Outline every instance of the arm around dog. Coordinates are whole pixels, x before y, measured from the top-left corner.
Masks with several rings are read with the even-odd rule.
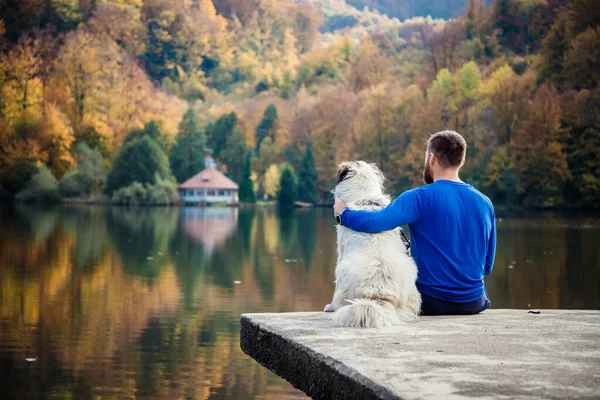
[[[405,192],[396,199],[385,208],[378,211],[367,211],[344,209],[340,215],[340,224],[358,232],[373,233],[377,233],[394,229],[402,225],[414,223],[420,218],[421,208],[421,198],[419,189],[415,189]]]

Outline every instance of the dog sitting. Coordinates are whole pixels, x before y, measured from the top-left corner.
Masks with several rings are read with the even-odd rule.
[[[359,233],[338,224],[337,228],[338,258],[335,272],[336,286],[332,302],[325,307],[325,312],[334,312],[332,319],[336,325],[347,327],[383,327],[401,324],[418,319],[421,303],[421,297],[416,287],[417,268],[412,258],[408,255],[398,229],[377,234]],[[374,211],[386,207],[390,202],[389,196],[384,193],[384,177],[381,171],[373,164],[358,161],[339,164],[337,175],[337,184],[334,190],[334,196],[343,200],[349,209]]]

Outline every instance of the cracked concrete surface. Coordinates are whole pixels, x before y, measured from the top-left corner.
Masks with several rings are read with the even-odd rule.
[[[246,353],[314,398],[439,399],[483,398],[496,399],[520,398],[533,399],[562,399],[573,398],[600,399],[600,311],[566,310],[541,310],[541,314],[530,314],[525,310],[489,310],[479,315],[469,316],[423,317],[417,322],[398,327],[371,329],[340,328],[332,326],[326,313],[244,314],[241,318],[241,347]]]

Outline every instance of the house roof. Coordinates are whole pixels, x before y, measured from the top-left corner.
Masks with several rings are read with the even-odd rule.
[[[224,189],[237,190],[239,186],[238,185],[215,168],[210,167],[203,170],[179,186],[180,189]]]

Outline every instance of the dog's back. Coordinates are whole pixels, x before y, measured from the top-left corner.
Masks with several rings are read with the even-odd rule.
[[[339,308],[333,316],[334,322],[341,326],[366,327],[376,327],[396,325],[417,319],[420,308],[420,298],[415,286],[417,270],[413,260],[407,255],[402,241],[397,230],[373,234],[359,233],[344,227],[338,227],[338,242],[345,248],[343,256],[339,260],[336,269],[336,290],[343,290],[346,294],[346,305]]]
[[[420,311],[421,297],[415,285],[418,270],[412,258],[408,255],[397,229],[375,234],[360,233],[339,225],[337,229],[338,247],[338,262],[336,268],[336,292],[328,311],[334,311],[333,320],[338,325],[356,327],[375,327],[395,325],[417,319]],[[342,164],[338,172],[338,185],[335,191],[336,197],[340,195],[350,208],[373,211],[389,205],[389,199],[383,192],[383,175],[375,166],[361,162]]]

